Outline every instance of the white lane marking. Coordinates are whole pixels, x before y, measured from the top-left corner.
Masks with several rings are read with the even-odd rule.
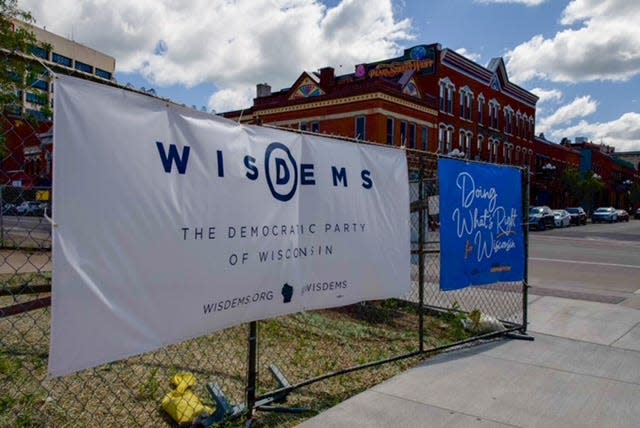
[[[581,264],[594,265],[614,267],[620,267],[627,268],[640,269],[640,266],[636,265],[632,265],[611,263],[607,263],[584,261],[580,261],[559,259],[537,258],[533,257],[529,257],[529,260],[564,263]]]
[[[599,237],[594,236],[578,237],[554,236],[538,236],[532,237],[530,233],[529,239],[542,240],[555,240],[578,241],[601,242],[609,244],[632,245],[639,245],[640,241],[627,241],[609,238]]]

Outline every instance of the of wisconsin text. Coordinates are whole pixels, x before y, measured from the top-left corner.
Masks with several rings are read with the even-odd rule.
[[[230,225],[219,229],[215,226],[184,226],[180,228],[181,241],[199,241],[225,239],[229,240],[282,239],[286,240],[291,237],[329,235],[343,233],[365,233],[367,229],[367,223],[349,222],[341,223],[325,223],[258,225]],[[302,258],[318,256],[332,256],[334,252],[334,245],[325,243],[317,243],[312,245],[300,246],[289,242],[290,246],[259,250],[252,256],[247,252],[233,253],[228,257],[228,262],[231,266],[242,265],[252,262],[264,263],[273,262],[284,262]]]

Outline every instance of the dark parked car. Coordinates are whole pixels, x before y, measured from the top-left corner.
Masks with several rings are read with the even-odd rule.
[[[592,217],[592,223],[605,222],[613,223],[616,222],[618,217],[616,208],[610,207],[600,207],[593,212]]]
[[[585,225],[587,222],[587,215],[582,207],[570,207],[565,209],[568,211],[571,217],[570,224],[577,225]]]
[[[538,230],[544,230],[548,228],[555,228],[555,221],[553,213],[551,209],[547,206],[537,206],[529,208],[529,227],[534,228]]]
[[[628,222],[629,220],[629,214],[626,210],[620,209],[617,210],[617,221],[622,222]]]
[[[635,219],[640,219],[640,208],[638,208],[635,213],[634,216]]]
[[[15,215],[16,213],[16,205],[12,203],[3,203],[2,208],[2,214],[5,215]]]

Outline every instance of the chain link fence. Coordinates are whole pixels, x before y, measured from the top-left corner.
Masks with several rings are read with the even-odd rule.
[[[51,262],[50,187],[40,185],[49,178],[48,160],[50,132],[16,118],[2,117],[2,171],[0,237],[0,426],[110,427],[133,426],[178,426],[160,404],[176,388],[171,379],[187,371],[196,377],[190,388],[213,417],[196,420],[203,427],[236,415],[240,424],[248,420],[255,426],[291,426],[412,366],[432,353],[502,335],[506,332],[526,329],[526,284],[502,284],[443,293],[439,289],[439,192],[436,156],[408,151],[411,199],[411,291],[403,298],[362,303],[333,309],[305,312],[234,327],[147,354],[55,379],[47,378],[50,323]],[[463,323],[471,311],[480,311],[502,321],[504,332],[470,332]]]

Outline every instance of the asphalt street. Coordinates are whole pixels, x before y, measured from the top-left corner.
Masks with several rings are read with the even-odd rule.
[[[632,220],[628,222],[609,224],[595,224],[537,232],[533,230],[529,235],[529,281],[534,295],[545,295],[620,304],[640,309],[640,227],[640,220]]]

